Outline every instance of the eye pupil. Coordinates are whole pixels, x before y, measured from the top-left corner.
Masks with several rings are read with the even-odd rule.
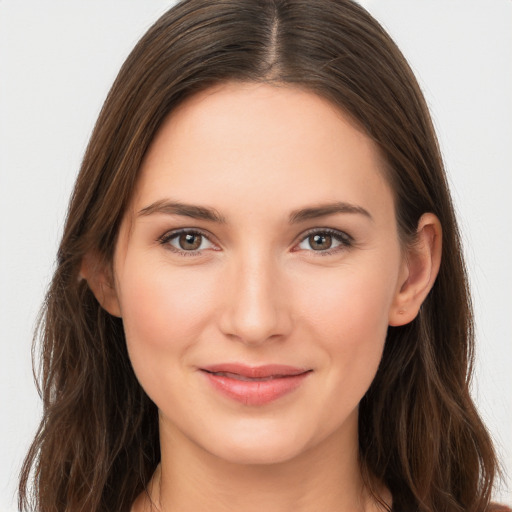
[[[188,250],[196,250],[200,247],[201,243],[201,235],[196,234],[192,233],[185,233],[180,235],[179,240],[179,244],[181,249]]]
[[[310,245],[312,249],[318,250],[322,250],[329,249],[332,244],[332,236],[325,234],[318,234],[318,233],[309,237]]]

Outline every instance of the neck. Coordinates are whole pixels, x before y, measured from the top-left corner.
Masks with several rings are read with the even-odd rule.
[[[238,464],[221,459],[198,446],[180,432],[165,424],[161,425],[162,460],[152,480],[148,494],[141,495],[134,508],[134,512],[158,511],[163,512],[196,512],[203,509],[212,512],[229,512],[241,510],[246,512],[311,512],[321,510],[325,512],[344,512],[375,511],[379,509],[365,490],[358,463],[357,437],[357,421],[349,430],[335,433],[314,447],[306,450],[291,460],[270,464]]]

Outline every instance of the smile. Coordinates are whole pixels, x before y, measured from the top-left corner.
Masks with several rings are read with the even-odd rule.
[[[245,405],[256,406],[264,405],[274,401],[292,392],[298,388],[312,371],[281,365],[271,365],[252,367],[236,364],[223,364],[200,369],[214,389],[225,396]]]
[[[243,381],[252,382],[261,382],[281,378],[290,377],[285,375],[274,375],[266,377],[246,377],[245,375],[241,375],[233,373],[225,372],[213,372],[212,375],[217,376],[226,377],[232,379]]]

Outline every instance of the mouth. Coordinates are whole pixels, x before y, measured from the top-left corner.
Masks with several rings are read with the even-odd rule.
[[[214,389],[223,395],[244,405],[259,406],[272,402],[294,391],[301,386],[303,382],[313,370],[283,365],[266,365],[254,367],[233,363],[205,367],[200,369]]]
[[[250,377],[234,373],[226,372],[210,372],[206,372],[215,376],[226,377],[232,379],[249,382],[262,382],[282,378],[290,377],[290,375],[272,375],[265,377]]]

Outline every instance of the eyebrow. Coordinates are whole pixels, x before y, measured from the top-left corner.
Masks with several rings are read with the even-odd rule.
[[[155,202],[139,211],[137,216],[147,216],[156,213],[161,213],[171,215],[176,215],[223,224],[227,223],[226,219],[214,208],[183,203],[164,199]],[[345,202],[334,202],[298,209],[291,212],[289,216],[289,224],[296,224],[304,221],[335,214],[359,214],[373,220],[371,214],[363,207]]]
[[[188,217],[196,219],[205,220],[225,224],[226,220],[218,211],[213,208],[195,205],[187,204],[175,201],[163,200],[159,200],[144,208],[139,211],[138,216],[147,216],[156,213],[161,213],[171,215],[176,215]]]
[[[347,214],[360,214],[372,220],[374,219],[369,212],[361,206],[355,205],[345,202],[335,202],[333,203],[328,203],[296,210],[292,211],[289,217],[289,223],[293,224],[321,217],[340,213]]]

